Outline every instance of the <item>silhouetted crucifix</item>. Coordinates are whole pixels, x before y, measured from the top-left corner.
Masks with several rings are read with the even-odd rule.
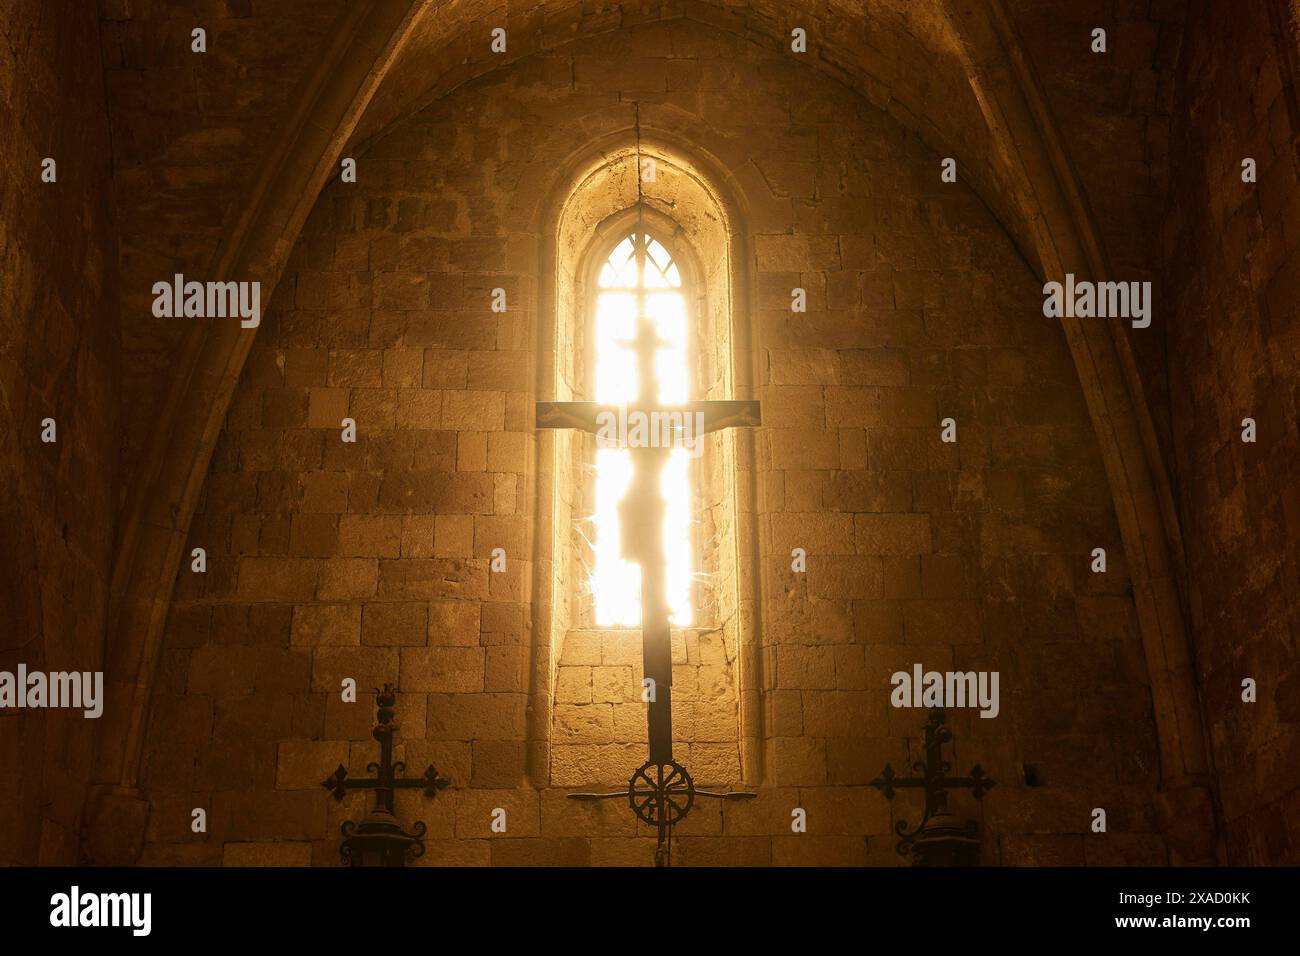
[[[757,427],[761,422],[759,401],[705,400],[669,406],[658,404],[659,388],[655,366],[656,355],[662,346],[652,319],[640,317],[635,340],[623,344],[636,352],[638,375],[638,399],[632,406],[599,405],[593,402],[537,402],[537,427],[547,429],[571,428],[606,436],[615,422],[632,423],[631,427],[618,429],[619,440],[631,453],[632,473],[628,489],[619,506],[623,558],[640,565],[644,675],[647,680],[649,758],[630,778],[627,790],[610,793],[570,793],[570,799],[591,800],[626,798],[638,818],[658,831],[657,866],[669,865],[671,828],[689,812],[696,796],[724,799],[754,798],[751,792],[712,793],[696,789],[686,768],[673,759],[671,698],[672,672],[669,608],[666,593],[666,564],[663,529],[666,504],[660,492],[661,471],[673,448],[703,441],[703,433],[734,427]],[[638,314],[644,316],[644,293],[638,293]],[[638,244],[638,257],[644,257],[644,243]]]

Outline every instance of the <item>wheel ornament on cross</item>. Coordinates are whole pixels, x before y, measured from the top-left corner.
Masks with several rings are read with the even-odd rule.
[[[628,783],[628,802],[635,815],[644,823],[657,828],[661,826],[671,827],[685,817],[693,805],[695,797],[693,781],[685,767],[675,761],[664,764],[658,764],[648,761],[634,772]]]

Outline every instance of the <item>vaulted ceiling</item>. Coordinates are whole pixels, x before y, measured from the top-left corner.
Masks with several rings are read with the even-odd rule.
[[[238,215],[263,157],[300,101],[313,70],[337,35],[346,0],[185,0],[99,0],[112,142],[121,267],[124,398],[123,474],[129,484],[155,421],[151,411],[167,394],[183,329],[150,313],[150,285],[160,277],[208,270],[224,232]],[[650,20],[685,16],[775,48],[787,46],[794,26],[807,30],[810,66],[833,75],[909,127],[940,155],[955,155],[981,195],[1024,250],[1029,244],[993,160],[988,128],[970,73],[983,65],[964,62],[943,3],[910,0],[560,0],[452,0],[420,4],[408,38],[352,135],[351,152],[358,153],[400,119],[472,78],[579,38]],[[1181,34],[1181,3],[1131,0],[1007,0],[1006,7],[1089,197],[1112,261],[1131,271],[1151,273],[1150,237],[1164,198],[1172,71]],[[1111,48],[1105,57],[1089,52],[1090,32],[1096,25],[1107,29]],[[508,53],[492,55],[487,42],[496,25],[508,29]],[[208,53],[191,53],[191,30],[206,29]]]

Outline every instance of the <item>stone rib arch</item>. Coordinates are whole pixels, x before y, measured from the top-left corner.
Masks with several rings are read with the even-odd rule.
[[[255,334],[230,324],[195,327],[187,340],[145,464],[126,504],[114,562],[106,660],[107,695],[118,703],[107,710],[98,733],[91,797],[83,830],[82,856],[92,862],[121,863],[132,861],[142,841],[148,807],[137,791],[147,720],[162,635],[192,516],[226,412]],[[289,119],[214,256],[211,273],[262,282],[264,303],[269,300],[308,214],[383,75],[430,5],[422,0],[399,3],[373,0],[353,5],[337,25],[328,48]]]
[[[1191,861],[1206,862],[1213,858],[1213,797],[1210,766],[1179,585],[1181,539],[1168,481],[1124,326],[1118,321],[1063,319],[1062,323],[1101,450],[1130,569],[1150,681],[1160,747],[1162,784],[1166,789],[1166,828],[1177,851]],[[1000,149],[996,160],[1029,226],[1041,276],[1058,278],[1069,272],[1101,278],[1112,274],[1085,195],[1001,0],[981,5],[946,0],[971,83]]]

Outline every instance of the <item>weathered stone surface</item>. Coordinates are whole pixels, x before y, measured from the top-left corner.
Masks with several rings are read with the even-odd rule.
[[[1293,640],[1300,617],[1300,392],[1297,387],[1300,322],[1300,108],[1297,98],[1299,49],[1293,12],[1288,25],[1285,3],[1261,12],[1256,31],[1241,30],[1227,7],[1198,2],[1189,16],[1170,149],[1187,161],[1174,163],[1169,188],[1171,206],[1164,232],[1164,284],[1173,469],[1186,554],[1190,619],[1206,724],[1219,777],[1226,859],[1240,865],[1300,860],[1300,840],[1278,822],[1294,813],[1300,781],[1294,769],[1300,728],[1293,699],[1300,668]],[[1187,838],[1205,816],[1201,808],[1168,808],[1168,819],[1181,821],[1170,842],[1180,861],[1196,860]],[[1258,703],[1242,702],[1242,681],[1257,681]],[[1241,441],[1244,418],[1257,422],[1256,443]],[[1243,160],[1257,163],[1257,183],[1242,182]]]
[[[863,786],[883,765],[915,758],[921,713],[887,708],[890,673],[912,666],[1000,669],[1004,696],[999,721],[954,718],[962,746],[1001,781],[982,814],[987,859],[1009,864],[1204,863],[1217,824],[1228,862],[1295,862],[1296,818],[1300,682],[1290,642],[1300,601],[1296,347],[1300,203],[1295,25],[1280,14],[1242,30],[1228,4],[1006,0],[1118,278],[1156,281],[1154,327],[1125,332],[1155,424],[1151,450],[1169,474],[1187,568],[1182,587],[1218,781],[1163,791],[1131,577],[1098,448],[1065,338],[1039,314],[1039,277],[1026,268],[1026,226],[985,159],[996,152],[935,3],[776,4],[760,0],[697,0],[645,7],[542,0],[511,22],[511,53],[495,58],[475,38],[498,3],[470,0],[421,23],[352,137],[359,181],[328,184],[302,232],[235,389],[186,547],[206,549],[205,575],[182,561],[159,654],[139,794],[86,790],[94,725],[60,712],[0,718],[0,862],[335,865],[341,816],[317,785],[332,763],[369,759],[372,686],[398,682],[400,739],[448,769],[457,788],[428,817],[440,862],[509,865],[645,863],[650,849],[623,815],[574,810],[562,788],[622,782],[644,754],[640,650],[634,634],[588,630],[579,595],[552,596],[550,563],[534,564],[539,493],[582,499],[573,477],[540,472],[532,416],[540,331],[555,321],[541,296],[545,203],[575,148],[628,130],[633,99],[649,129],[715,158],[746,215],[736,220],[735,301],[745,302],[766,426],[757,436],[753,533],[714,495],[700,508],[702,546],[754,560],[763,601],[741,599],[734,567],[701,584],[723,611],[716,626],[673,636],[678,752],[702,780],[737,783],[745,739],[766,762],[762,800],[696,814],[678,837],[681,863],[895,864],[885,802]],[[99,668],[110,611],[114,548],[156,577],[163,555],[134,556],[119,516],[154,462],[143,454],[178,373],[186,323],[151,315],[149,286],[175,272],[202,276],[346,3],[220,4],[205,16],[211,51],[194,55],[167,4],[16,4],[0,25],[0,542],[1,667]],[[546,658],[534,631],[552,600],[573,603],[576,625]],[[1115,829],[1106,841],[1086,833],[1086,792],[1103,792]],[[197,843],[185,818],[192,805],[210,807],[212,839]],[[809,28],[808,58],[786,53],[791,15]],[[696,249],[708,278],[729,263],[723,248]],[[738,628],[762,630],[761,660],[738,648]],[[109,674],[109,708],[141,675]],[[938,159],[958,155],[959,184],[939,183]],[[1087,52],[1091,26],[1109,29],[1111,53]],[[809,809],[809,834],[788,832],[794,805]],[[486,828],[494,806],[510,808],[506,835]],[[39,181],[46,154],[59,160],[58,184]],[[1105,576],[1086,569],[1095,546],[1110,556]],[[1259,703],[1240,702],[1242,678],[1259,681]],[[58,444],[38,441],[44,417],[58,421]],[[1239,181],[1244,157],[1257,159],[1259,183]],[[1241,418],[1257,420],[1259,441],[1240,442]],[[938,441],[946,417],[958,422],[958,443]],[[358,681],[357,703],[338,698],[345,676]],[[490,311],[494,288],[507,290],[509,311]],[[357,420],[358,441],[340,441],[343,418]],[[805,289],[808,311],[790,312],[793,288]]]

